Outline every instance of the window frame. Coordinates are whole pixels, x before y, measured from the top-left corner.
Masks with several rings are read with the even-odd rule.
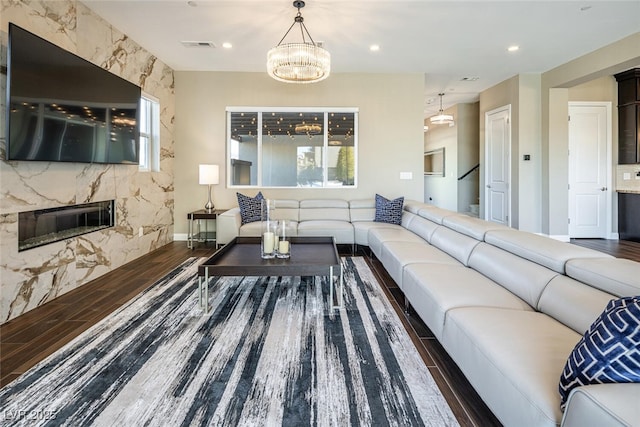
[[[145,129],[144,132],[141,126],[139,129],[139,136],[140,148],[139,157],[140,161],[138,170],[141,172],[160,172],[160,103],[159,99],[143,91],[140,99],[140,114],[142,114],[142,102],[148,102],[149,106],[149,117],[147,118],[149,125],[149,130]],[[149,144],[143,144],[142,139],[147,138]],[[143,163],[143,158],[147,161]]]
[[[225,146],[226,156],[226,180],[227,188],[240,189],[333,189],[337,188],[346,189],[358,189],[358,149],[359,143],[358,139],[359,107],[262,107],[228,106],[225,110],[225,117],[226,142]],[[324,124],[328,123],[328,115],[332,113],[348,113],[354,115],[353,147],[354,152],[353,156],[354,160],[353,184],[336,187],[328,185],[328,148],[335,148],[329,144],[329,139],[326,124],[323,129],[322,164],[323,186],[302,187],[297,185],[289,186],[268,186],[262,185],[263,177],[262,163],[263,149],[262,115],[266,113],[275,113],[322,113],[324,117]],[[257,113],[257,134],[256,138],[257,148],[257,184],[232,184],[232,168],[231,163],[232,159],[231,117],[232,113]]]

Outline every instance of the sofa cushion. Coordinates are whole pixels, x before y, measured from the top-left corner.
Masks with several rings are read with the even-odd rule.
[[[300,201],[299,219],[301,223],[305,221],[328,220],[344,221],[345,222],[350,223],[349,203],[347,201],[338,199],[310,199]]]
[[[573,259],[568,261],[566,267],[567,275],[601,290],[615,295],[620,297],[640,295],[640,263],[626,259],[612,258],[600,258],[596,259]]]
[[[627,297],[611,301],[602,314],[598,317],[575,347],[569,357],[560,378],[559,390],[563,409],[571,389],[579,386],[588,384],[640,382],[640,296],[638,297]]]
[[[418,215],[429,220],[441,225],[443,222],[444,218],[451,216],[457,216],[462,215],[456,212],[445,209],[439,208],[435,206],[423,204],[418,211]]]
[[[408,242],[413,242],[423,244],[427,244],[424,240],[412,232],[400,226],[383,223],[378,223],[386,225],[385,227],[373,228],[369,230],[368,241],[369,248],[370,248],[374,255],[380,259],[382,255],[382,248],[385,243],[393,241]]]
[[[548,237],[542,236],[527,232],[508,229],[510,230],[489,230],[485,235],[486,242],[529,260],[544,266],[557,272],[563,274],[565,273],[565,264],[568,260],[576,258],[593,258],[610,257],[601,252],[552,239]]]
[[[409,224],[407,228],[409,230],[416,234],[425,240],[425,241],[430,242],[433,234],[441,225],[435,223],[422,217],[416,215]]]
[[[499,307],[520,310],[533,310],[528,304],[507,290],[470,268],[458,265],[427,263],[415,263],[405,266],[403,273],[403,291],[417,313],[438,339],[442,339],[442,332],[447,314],[451,309],[463,307],[476,306]]]
[[[500,230],[498,229],[508,230],[510,227],[496,223],[487,221],[466,215],[450,215],[452,216],[447,216],[442,219],[442,224],[446,227],[480,241],[484,240],[484,237],[487,232],[491,230]]]
[[[274,199],[274,208],[271,214],[271,219],[278,220],[287,220],[287,222],[292,221],[299,222],[299,200],[278,199]]]
[[[382,247],[382,253],[379,259],[389,274],[399,287],[403,290],[403,271],[406,265],[416,263],[440,263],[454,265],[461,265],[457,260],[437,248],[432,246],[425,242],[412,242],[388,241]]]
[[[507,289],[525,301],[533,307],[537,307],[543,291],[548,284],[558,273],[506,251],[482,242],[480,242],[474,249],[469,258],[469,266]]]
[[[252,222],[260,221],[261,219],[262,201],[264,198],[261,192],[258,192],[256,196],[252,197],[246,196],[240,193],[236,193],[237,195],[237,199],[240,211],[242,225]]]
[[[375,194],[375,222],[381,222],[400,225],[402,221],[402,217],[404,197],[400,197],[392,200],[387,199],[379,194]]]
[[[375,199],[359,199],[349,201],[350,219],[352,223],[363,221],[366,222],[373,222],[375,217]]]
[[[557,427],[561,422],[560,400],[557,390],[559,377],[567,357],[580,338],[579,334],[548,316],[540,312],[486,307],[466,307],[449,310],[444,326],[442,344],[492,411],[505,426],[542,426]]]
[[[314,221],[306,221],[298,223],[297,236],[333,236],[337,244],[354,244],[354,230],[352,225],[350,222],[329,220],[316,220]]]
[[[480,242],[475,239],[462,234],[445,227],[440,227],[435,230],[430,240],[431,244],[452,256],[465,265],[468,266],[469,257],[474,249]]]
[[[584,334],[593,322],[615,296],[583,284],[566,276],[558,275],[551,280],[542,293],[537,308],[541,312],[551,316],[580,334]]]
[[[262,228],[262,224],[259,220],[254,222],[251,222],[241,226],[239,230],[239,236],[247,236],[252,237],[250,236],[256,237],[261,236]]]
[[[354,236],[356,244],[365,246],[369,246],[368,234],[371,229],[395,227],[401,228],[396,225],[371,221],[356,221],[352,223],[354,230]]]
[[[425,202],[421,202],[414,200],[408,199],[404,201],[403,209],[408,212],[410,212],[417,215],[420,209],[422,209],[426,206],[429,206],[424,203]]]
[[[573,390],[568,399],[567,405],[562,422],[562,427],[625,427],[637,425],[640,418],[640,407],[638,403],[640,399],[640,383],[628,384],[602,384],[579,387]]]

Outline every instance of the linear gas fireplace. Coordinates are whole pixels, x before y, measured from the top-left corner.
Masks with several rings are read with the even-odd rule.
[[[69,206],[24,212],[19,213],[18,223],[19,227],[19,251],[33,248],[80,235],[114,226],[114,200]]]

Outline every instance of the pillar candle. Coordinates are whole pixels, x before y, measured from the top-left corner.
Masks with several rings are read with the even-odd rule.
[[[274,251],[274,243],[275,245],[274,237],[275,237],[273,232],[265,232],[263,236],[263,249],[265,253],[270,253]]]

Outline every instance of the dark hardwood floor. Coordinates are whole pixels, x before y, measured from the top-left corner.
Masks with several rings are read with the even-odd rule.
[[[571,239],[571,243],[606,253],[619,258],[624,258],[636,261],[640,261],[640,242],[620,240],[592,239]]]
[[[200,246],[194,250],[187,249],[186,242],[174,242],[117,269],[85,285],[59,297],[0,326],[0,386],[5,386],[27,370],[121,306],[162,277],[187,258],[194,256],[205,257],[212,255],[215,250],[211,247]],[[491,426],[500,424],[479,397],[430,331],[412,311],[405,313],[403,307],[404,296],[376,258],[365,257],[378,278],[384,286],[385,291],[404,324],[418,350],[462,426]],[[640,261],[640,243],[611,241],[594,239],[579,239],[571,242],[621,257]]]

